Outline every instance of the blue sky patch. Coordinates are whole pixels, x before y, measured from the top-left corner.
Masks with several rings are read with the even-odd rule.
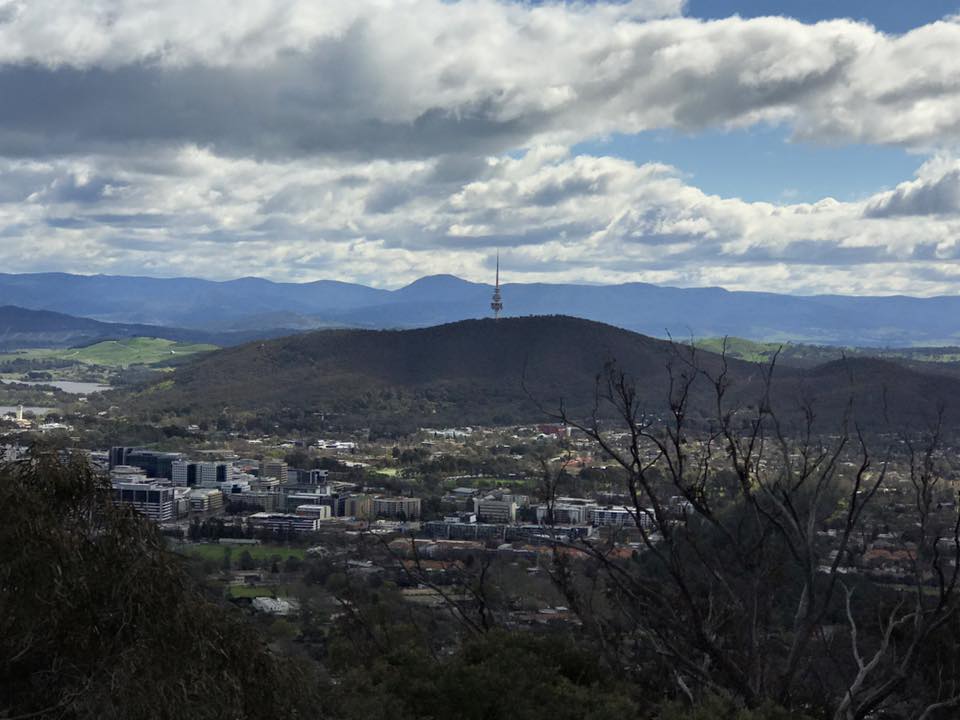
[[[688,16],[710,19],[724,18],[736,14],[744,18],[777,15],[791,17],[806,23],[838,18],[846,18],[867,21],[883,32],[892,33],[902,33],[950,15],[960,13],[960,3],[955,0],[923,0],[919,2],[906,2],[902,0],[688,0],[685,12]]]
[[[617,135],[576,145],[573,154],[610,155],[628,159],[636,163],[658,162],[676,166],[690,182],[708,193],[726,197],[740,197],[749,201],[788,202],[814,202],[828,196],[843,201],[855,201],[909,179],[925,159],[895,146],[863,145],[821,145],[791,141],[788,128],[759,126],[744,130],[713,130],[693,135],[667,131],[654,131],[633,135]]]

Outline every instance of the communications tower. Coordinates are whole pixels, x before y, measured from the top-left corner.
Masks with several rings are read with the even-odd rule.
[[[496,283],[490,306],[494,313],[494,318],[498,319],[503,306],[499,283],[499,253],[497,253],[496,268]]]

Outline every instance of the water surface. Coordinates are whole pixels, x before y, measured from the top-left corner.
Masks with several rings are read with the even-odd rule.
[[[66,381],[50,380],[52,381],[30,381],[8,380],[0,379],[0,383],[4,383],[9,384],[14,383],[31,386],[50,386],[55,387],[64,392],[71,394],[84,395],[111,390],[111,386],[95,383],[88,382]]]

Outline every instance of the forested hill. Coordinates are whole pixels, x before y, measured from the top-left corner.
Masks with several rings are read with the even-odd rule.
[[[399,331],[327,330],[253,343],[204,355],[178,369],[174,374],[123,399],[122,405],[134,413],[205,420],[227,419],[249,427],[318,428],[323,422],[342,427],[370,427],[403,430],[423,425],[505,424],[542,420],[563,401],[571,412],[583,418],[593,408],[597,376],[611,360],[637,381],[639,405],[656,415],[668,412],[669,366],[676,376],[690,370],[688,348],[598,323],[561,316],[466,321],[421,329]],[[884,415],[883,402],[889,415],[902,421],[927,419],[939,399],[960,409],[960,380],[925,374],[893,362],[855,359],[808,369],[780,368],[773,396],[783,415],[795,417],[799,404],[810,399],[825,410],[817,415],[821,423],[839,423],[851,393],[856,393],[863,422],[877,424]],[[762,395],[763,367],[749,362],[729,360],[730,401],[747,407]],[[712,387],[701,377],[691,392],[690,417],[704,423],[714,410]],[[721,370],[721,358],[713,353],[697,352],[697,367],[714,376]]]
[[[286,332],[276,330],[270,331],[216,332],[141,324],[111,323],[44,310],[33,310],[15,306],[0,306],[0,350],[28,348],[61,348],[88,345],[107,340],[115,340],[138,337],[160,338],[176,342],[201,343],[224,346],[240,344],[260,337],[275,337]]]

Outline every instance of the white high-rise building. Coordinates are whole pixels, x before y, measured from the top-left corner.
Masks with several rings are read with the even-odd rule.
[[[189,483],[189,471],[190,463],[181,460],[172,462],[172,473],[171,477],[172,483],[176,486],[187,486]]]
[[[197,480],[198,484],[206,486],[216,484],[218,479],[217,474],[217,464],[212,462],[202,462],[197,464]]]
[[[114,500],[120,503],[129,504],[139,512],[152,520],[159,522],[167,522],[175,519],[174,488],[147,480],[139,481],[127,481],[115,478],[112,483]]]

